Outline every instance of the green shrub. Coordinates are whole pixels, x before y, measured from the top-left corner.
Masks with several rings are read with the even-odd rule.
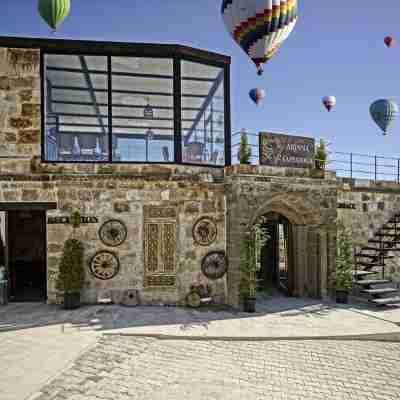
[[[238,153],[238,157],[240,164],[250,164],[250,160],[252,151],[251,152],[251,147],[248,142],[248,138],[246,133],[244,131],[241,135],[240,140],[239,150]]]
[[[331,275],[331,280],[336,290],[350,291],[352,287],[353,279],[352,273],[354,266],[353,244],[349,230],[345,226],[342,221],[338,221],[338,229],[336,251],[336,268],[335,272]]]
[[[325,169],[328,156],[328,154],[326,148],[326,144],[324,140],[325,139],[320,139],[320,143],[317,146],[315,154],[315,167],[318,169]]]
[[[68,294],[79,293],[83,287],[84,281],[83,256],[83,245],[78,239],[68,239],[64,245],[62,257],[59,267],[59,272],[56,285],[58,290]]]

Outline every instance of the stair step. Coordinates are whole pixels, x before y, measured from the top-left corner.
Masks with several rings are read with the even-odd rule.
[[[398,290],[394,288],[382,288],[380,289],[364,289],[360,292],[373,295],[382,294],[393,293],[398,292]]]
[[[370,301],[379,305],[399,304],[400,304],[400,296],[396,296],[396,297],[387,298],[371,299]]]
[[[356,270],[352,271],[353,276],[357,276],[358,277],[362,276],[373,275],[377,273],[379,273],[380,272],[369,271],[359,270]]]
[[[382,237],[399,237],[400,235],[400,234],[396,234],[384,233],[376,233],[375,236]]]
[[[388,240],[369,239],[368,241],[371,243],[375,243],[390,244],[400,244],[400,241]]]
[[[383,226],[379,229],[382,230],[396,230],[396,227],[391,227],[387,226]],[[398,228],[400,228],[400,223],[397,227]]]
[[[363,246],[362,251],[365,250],[378,251],[376,252],[383,251],[387,251],[385,252],[392,251],[400,251],[400,248],[396,249],[397,248],[380,248],[370,247],[366,246],[368,247],[364,247]]]
[[[377,263],[369,262],[357,262],[358,265],[368,267],[384,267],[385,265],[378,262]]]
[[[393,256],[387,256],[374,254],[376,255],[366,254],[358,253],[354,255],[357,257],[361,257],[376,258],[380,258],[389,259],[396,258]]]
[[[381,284],[391,283],[390,282],[389,280],[381,279],[372,279],[370,280],[358,280],[355,282],[359,285],[364,286],[374,285]]]

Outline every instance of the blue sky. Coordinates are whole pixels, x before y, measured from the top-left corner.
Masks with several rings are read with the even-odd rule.
[[[267,130],[317,137],[325,137],[333,143],[332,150],[379,154],[400,157],[400,120],[392,129],[391,134],[384,138],[369,116],[369,105],[377,98],[390,98],[400,102],[400,45],[388,50],[383,43],[383,38],[390,34],[400,39],[399,24],[400,4],[398,0],[388,0],[384,2],[357,0],[318,1],[314,0],[300,0],[299,8],[300,18],[294,31],[275,58],[268,64],[262,77],[257,76],[254,66],[227,33],[220,15],[220,1],[210,0],[72,0],[72,12],[57,33],[53,34],[37,14],[37,0],[2,0],[2,11],[0,15],[0,35],[113,41],[178,43],[222,53],[232,57],[231,83],[232,123],[233,132],[245,127],[252,132]],[[264,103],[257,107],[248,99],[248,91],[254,87],[264,88],[267,93]],[[337,96],[338,104],[334,111],[327,113],[321,104],[321,96],[330,94]]]

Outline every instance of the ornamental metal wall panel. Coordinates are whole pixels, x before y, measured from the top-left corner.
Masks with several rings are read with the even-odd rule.
[[[176,280],[176,263],[177,233],[176,209],[173,207],[167,207],[145,206],[144,213],[144,253],[145,273],[144,282],[145,286],[169,287],[175,286]]]

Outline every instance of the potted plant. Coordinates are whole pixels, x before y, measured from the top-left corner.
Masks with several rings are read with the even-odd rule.
[[[240,164],[250,164],[250,160],[252,151],[251,152],[251,147],[248,142],[248,139],[247,134],[245,130],[242,130],[241,134],[239,147],[238,154],[237,154]]]
[[[344,222],[338,222],[338,230],[336,252],[336,269],[331,278],[334,289],[335,287],[336,303],[348,304],[348,294],[351,290],[353,282],[354,256],[353,258],[353,246],[350,233],[343,223]]]
[[[245,312],[254,313],[255,311],[257,284],[257,271],[261,268],[260,257],[260,253],[261,249],[269,239],[268,231],[263,226],[264,218],[261,218],[258,223],[252,226],[250,230],[246,232],[245,237],[241,244],[240,268],[241,272],[241,279],[239,289]]]
[[[316,148],[315,157],[314,155],[315,163],[315,168],[319,170],[324,170],[326,166],[328,155],[326,148],[326,144],[324,139],[320,139],[320,141]]]
[[[59,272],[56,286],[58,290],[64,292],[64,309],[74,309],[80,307],[80,293],[83,287],[84,283],[83,254],[83,245],[78,239],[71,238],[65,242],[62,256],[59,268]]]

